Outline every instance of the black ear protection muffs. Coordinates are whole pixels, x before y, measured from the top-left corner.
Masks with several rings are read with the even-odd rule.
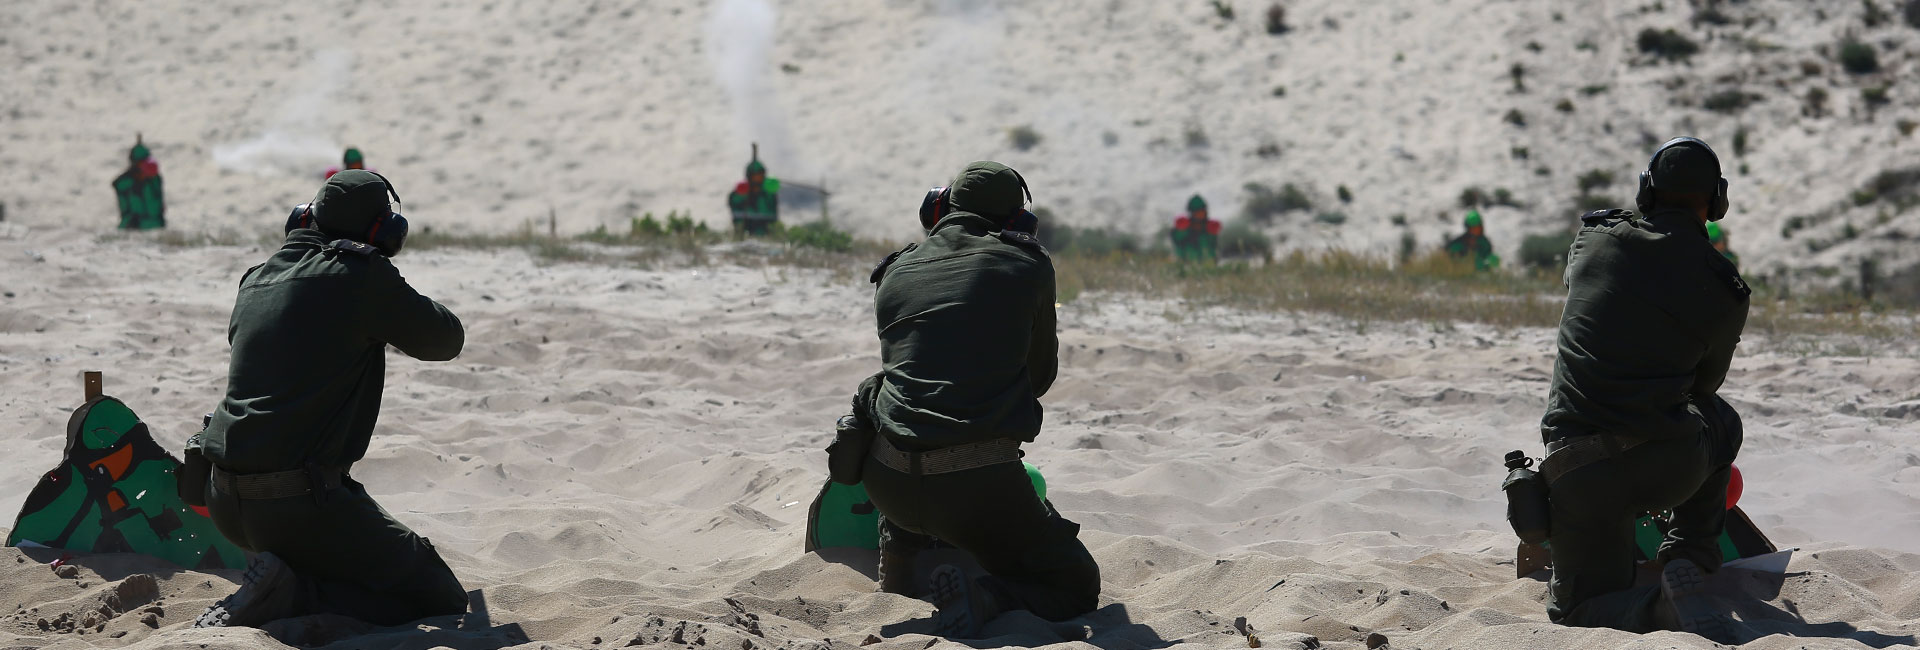
[[[952,211],[950,203],[951,187],[937,186],[930,189],[923,198],[919,211],[919,216],[923,229],[930,232],[940,219]],[[1023,208],[1019,213],[1003,220],[1000,225],[1005,229],[1033,234],[1037,228],[1037,216],[1030,211]],[[1023,177],[1017,171],[1009,168],[1019,182],[1029,205],[1033,201],[1031,191]]]
[[[1638,190],[1635,201],[1638,208],[1643,215],[1653,210],[1655,187],[1652,176],[1652,171],[1661,154],[1671,148],[1683,146],[1696,148],[1705,152],[1714,159],[1717,167],[1719,162],[1717,155],[1705,142],[1696,138],[1683,136],[1670,140],[1657,149],[1651,157],[1647,169],[1639,174]],[[1723,175],[1718,181],[1710,203],[1708,221],[1719,221],[1726,215],[1730,207],[1728,195],[1728,182]]]
[[[394,257],[402,249],[409,230],[407,221],[398,210],[390,209],[387,215],[375,220],[366,233],[361,236],[363,242],[372,246],[387,257]],[[285,224],[285,232],[289,234],[298,229],[318,229],[312,211],[311,203],[304,203],[294,207]],[[370,172],[381,179],[394,203],[404,206],[391,182],[376,172]]]

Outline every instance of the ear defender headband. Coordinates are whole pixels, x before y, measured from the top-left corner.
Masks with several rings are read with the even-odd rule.
[[[1661,155],[1668,150],[1677,147],[1690,147],[1699,149],[1712,157],[1717,168],[1719,161],[1717,155],[1710,146],[1703,141],[1693,137],[1683,136],[1671,139],[1656,150],[1651,157],[1647,169],[1639,174],[1638,192],[1635,199],[1636,205],[1643,214],[1650,212],[1654,206],[1654,192],[1658,189],[1654,184],[1652,172]],[[1730,206],[1728,195],[1728,182],[1723,176],[1718,179],[1709,207],[1708,220],[1713,223],[1721,220],[1728,213]]]
[[[951,187],[935,186],[926,193],[919,208],[919,216],[923,229],[930,232],[940,219],[952,211],[950,203]],[[1002,227],[1031,234],[1037,226],[1037,216],[1024,208],[1004,223]],[[1027,183],[1017,170],[1009,169],[1015,176],[1029,204],[1033,201],[1031,191]]]
[[[408,222],[398,211],[390,208],[387,214],[375,220],[363,236],[364,242],[374,247],[387,257],[394,257],[402,249],[409,230]],[[289,234],[298,229],[319,229],[314,217],[311,203],[305,203],[294,207],[285,225],[285,232]],[[404,205],[390,181],[378,172],[369,172],[382,180],[387,192],[395,204]]]

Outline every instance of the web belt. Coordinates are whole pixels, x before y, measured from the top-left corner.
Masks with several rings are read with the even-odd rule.
[[[300,469],[277,472],[249,474],[234,474],[221,469],[216,465],[211,468],[211,478],[216,489],[244,500],[266,500],[308,495],[312,493],[316,482],[321,483],[324,489],[330,490],[341,486],[342,471],[327,469]]]
[[[1566,474],[1591,464],[1614,457],[1648,441],[1647,439],[1603,434],[1588,434],[1559,439],[1549,443],[1546,456],[1540,463],[1540,472],[1549,486]]]
[[[881,464],[906,474],[931,475],[958,472],[997,464],[1020,461],[1020,441],[1009,439],[998,439],[920,452],[903,451],[893,446],[884,434],[875,436],[872,454]]]

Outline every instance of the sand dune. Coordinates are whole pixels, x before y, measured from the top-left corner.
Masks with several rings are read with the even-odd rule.
[[[295,619],[262,631],[184,629],[195,613],[231,588],[234,572],[205,575],[134,556],[82,557],[70,578],[47,569],[47,551],[0,551],[1,645],[69,647],[365,647],[852,646],[875,634],[882,649],[926,647],[927,604],[877,592],[855,556],[801,554],[805,507],[824,476],[822,447],[852,385],[876,364],[868,288],[848,274],[785,267],[697,266],[644,270],[588,264],[537,265],[522,252],[433,250],[402,255],[402,272],[465,318],[471,344],[458,361],[430,365],[393,356],[382,428],[355,473],[401,519],[435,540],[486,613],[380,630],[337,619]],[[1512,535],[1502,520],[1498,456],[1510,448],[1536,449],[1551,332],[1349,322],[1317,316],[1237,312],[1094,294],[1062,307],[1062,377],[1048,400],[1049,425],[1029,456],[1048,472],[1054,502],[1079,523],[1104,570],[1102,609],[1064,628],[1018,613],[995,621],[983,646],[1063,643],[1070,636],[1109,650],[1183,643],[1244,647],[1233,622],[1243,616],[1268,647],[1360,648],[1376,632],[1400,648],[1709,647],[1700,637],[1557,628],[1544,621],[1544,583],[1512,579]],[[1766,598],[1740,611],[1757,648],[1892,647],[1920,635],[1920,491],[1915,490],[1913,349],[1873,357],[1795,356],[1750,336],[1725,393],[1747,416],[1745,506],[1780,545],[1802,546],[1783,584],[1751,587]],[[225,314],[236,275],[265,255],[260,247],[157,247],[152,241],[50,227],[0,239],[0,255],[16,272],[1,277],[0,430],[10,451],[0,463],[0,503],[11,508],[59,453],[61,423],[78,398],[77,371],[108,369],[108,391],[129,401],[167,446],[178,446],[223,387]]]

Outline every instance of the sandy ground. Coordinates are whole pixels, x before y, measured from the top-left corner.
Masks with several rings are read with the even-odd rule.
[[[470,344],[456,361],[431,365],[391,355],[385,411],[369,454],[353,471],[401,519],[434,540],[486,612],[377,630],[334,619],[298,619],[264,631],[185,629],[199,610],[230,589],[236,573],[200,574],[135,556],[80,557],[74,578],[56,576],[43,552],[0,551],[0,647],[142,647],[521,648],[630,646],[847,647],[876,634],[881,650],[925,648],[929,605],[881,593],[861,570],[801,552],[805,508],[824,477],[824,444],[853,384],[877,365],[869,289],[845,273],[777,267],[706,266],[645,270],[585,264],[538,265],[519,251],[425,250],[397,260],[410,281],[464,318]],[[1697,636],[1556,628],[1544,621],[1544,582],[1512,578],[1512,534],[1502,519],[1499,455],[1512,448],[1538,451],[1536,428],[1550,368],[1550,331],[1359,324],[1311,315],[1240,313],[1096,294],[1062,307],[1062,377],[1046,401],[1050,425],[1029,452],[1050,477],[1052,501],[1078,523],[1104,570],[1101,609],[1073,623],[1088,644],[1110,650],[1190,644],[1244,648],[1232,622],[1243,616],[1269,647],[1359,648],[1375,632],[1402,648],[1711,647]],[[1920,425],[1919,363],[1909,348],[1869,358],[1742,354],[1724,393],[1746,416],[1746,507],[1778,544],[1804,547],[1775,593],[1740,610],[1757,649],[1912,645],[1920,622],[1920,462],[1910,444]],[[0,469],[0,507],[12,513],[38,474],[55,463],[82,369],[107,370],[107,391],[128,401],[168,447],[178,447],[224,388],[226,321],[237,275],[266,255],[258,246],[170,248],[145,239],[13,226],[0,235]],[[1066,644],[1059,629],[1019,613],[996,620],[981,646]],[[41,631],[37,621],[83,621],[92,612],[94,629]]]

